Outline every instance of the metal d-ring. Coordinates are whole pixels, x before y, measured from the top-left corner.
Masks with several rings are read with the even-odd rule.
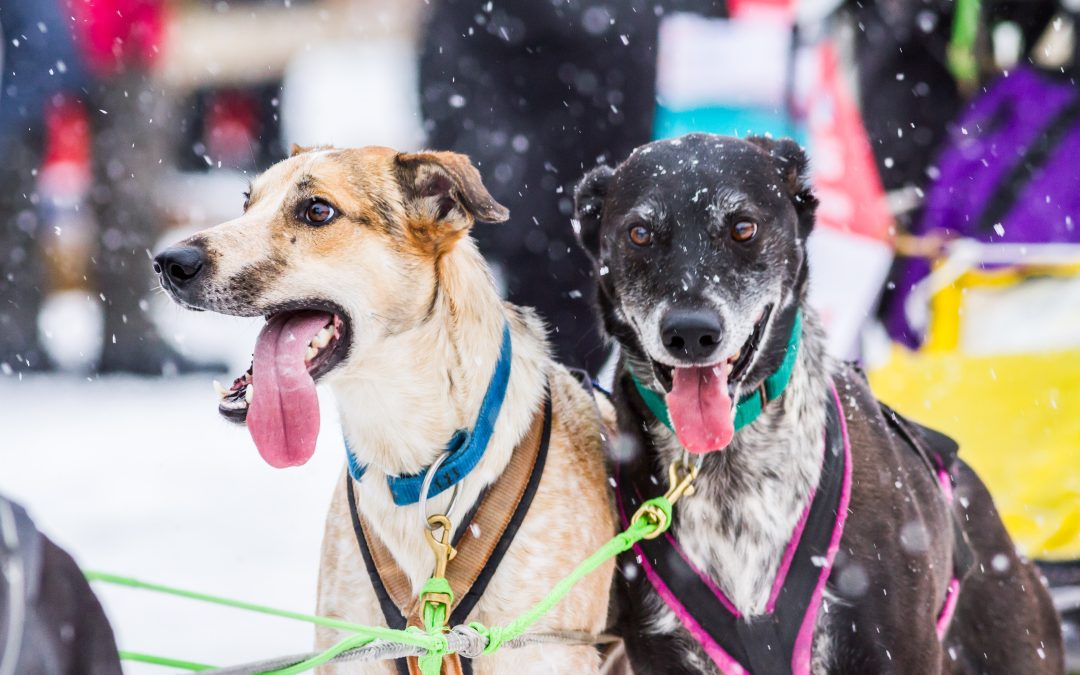
[[[419,514],[424,527],[430,531],[434,531],[439,526],[432,526],[429,522],[429,515],[427,512],[427,501],[430,488],[438,469],[446,459],[450,456],[450,452],[443,452],[428,469],[421,484],[420,493],[418,502],[419,506]],[[451,500],[443,516],[448,517],[452,514],[458,499],[460,488],[460,483],[455,483],[452,488]]]
[[[691,453],[684,449],[683,452],[682,462],[684,466],[689,467],[692,465],[698,470],[702,467],[705,455],[705,453],[695,453],[693,456],[693,462],[691,462]]]

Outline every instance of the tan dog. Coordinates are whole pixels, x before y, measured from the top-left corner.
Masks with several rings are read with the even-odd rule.
[[[547,458],[530,509],[469,619],[500,626],[521,614],[614,533],[594,403],[575,379],[549,357],[543,324],[532,311],[503,303],[468,231],[475,221],[505,221],[509,213],[494,201],[466,156],[447,152],[398,153],[388,148],[300,150],[253,181],[242,216],[203,232],[163,252],[154,260],[164,288],[183,306],[241,316],[267,316],[250,371],[222,391],[221,414],[247,424],[261,455],[273,466],[299,465],[312,455],[319,425],[315,381],[326,380],[335,394],[346,438],[358,461],[369,468],[355,489],[359,512],[403,572],[415,596],[433,571],[433,555],[425,541],[418,505],[395,506],[384,476],[415,474],[432,465],[457,430],[472,428],[499,355],[504,326],[509,326],[513,354],[507,392],[490,441],[477,466],[461,481],[457,521],[502,473],[542,407],[546,388],[551,389],[552,419]],[[326,525],[319,584],[318,613],[363,624],[386,625],[354,533],[343,479],[335,493]],[[502,651],[473,661],[476,673],[588,673],[598,669],[600,659],[592,646],[544,646]],[[534,630],[603,631],[607,619],[611,564],[583,580]],[[338,666],[340,671],[396,673],[393,662]],[[320,628],[316,645],[325,649],[347,635]],[[428,512],[443,513],[451,499],[450,489],[429,501]],[[468,538],[467,524],[455,521],[455,529]]]

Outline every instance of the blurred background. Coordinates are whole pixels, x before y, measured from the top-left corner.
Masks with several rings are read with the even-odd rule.
[[[511,222],[474,230],[508,298],[541,309],[562,361],[598,372],[608,356],[589,309],[590,269],[573,244],[571,186],[592,165],[619,162],[638,144],[691,131],[792,136],[808,147],[821,207],[811,245],[811,300],[827,323],[832,354],[863,363],[880,398],[902,411],[961,440],[963,457],[981,473],[1021,551],[1041,562],[1062,609],[1076,621],[1080,595],[1080,219],[1080,98],[1076,0],[113,0],[0,0],[0,492],[26,506],[38,525],[82,565],[301,611],[312,610],[323,519],[344,455],[330,394],[322,391],[325,423],[314,460],[302,468],[278,472],[259,461],[247,433],[220,420],[211,381],[246,368],[260,322],[181,311],[157,292],[149,256],[165,244],[239,214],[247,181],[285,155],[291,143],[453,149],[473,156],[495,198],[511,209]],[[309,649],[313,635],[304,625],[97,586],[121,647],[223,665]]]

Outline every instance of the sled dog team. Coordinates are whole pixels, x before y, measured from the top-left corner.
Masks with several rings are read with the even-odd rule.
[[[332,498],[323,541],[317,612],[357,623],[401,628],[420,624],[418,597],[435,564],[426,525],[443,525],[457,556],[440,561],[451,589],[447,623],[506,624],[529,608],[623,526],[645,500],[663,493],[670,474],[694,486],[676,505],[672,527],[584,579],[533,628],[542,632],[616,633],[626,646],[617,665],[594,645],[535,645],[468,659],[452,655],[443,660],[443,673],[599,673],[754,673],[1063,673],[1061,627],[1034,565],[1018,556],[985,488],[948,439],[877,402],[859,371],[826,355],[820,321],[807,303],[807,245],[817,206],[803,151],[794,141],[695,134],[643,145],[617,166],[598,166],[581,179],[575,193],[574,231],[595,267],[597,313],[620,353],[610,396],[586,385],[550,357],[543,321],[530,309],[503,302],[469,232],[474,225],[508,220],[468,158],[452,152],[401,153],[388,148],[300,148],[253,181],[239,216],[170,247],[154,259],[163,288],[185,308],[267,318],[253,349],[252,367],[218,392],[220,414],[247,427],[262,458],[275,467],[299,466],[312,456],[320,425],[316,383],[325,380],[335,395],[347,447],[347,466]],[[325,667],[328,672],[418,673],[415,659]],[[320,627],[317,646],[327,648],[344,636]]]

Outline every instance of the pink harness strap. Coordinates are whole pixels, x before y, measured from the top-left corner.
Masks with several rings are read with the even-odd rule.
[[[952,620],[956,607],[958,599],[960,587],[960,579],[953,577],[946,592],[946,597],[943,606],[936,623],[936,630],[937,636],[941,641],[947,632]]]
[[[740,640],[753,632],[743,633],[742,621],[751,623],[774,617],[778,602],[806,527],[815,498],[821,489],[819,484],[812,493],[787,545],[771,589],[765,615],[744,618],[712,579],[694,566],[671,532],[649,544],[655,546],[661,542],[677,556],[668,555],[664,563],[659,549],[653,548],[651,554],[642,543],[634,546],[634,552],[648,582],[723,675],[746,675],[751,671],[718,642],[718,637],[731,645],[735,652],[748,654],[752,660],[760,657],[749,651],[746,642],[731,642],[727,631],[738,627],[739,635],[731,639]],[[831,503],[836,504],[835,515],[821,564],[792,645],[787,643],[791,649],[790,672],[794,675],[809,675],[812,658],[814,630],[826,586],[835,562],[849,512],[852,484],[851,441],[841,399],[834,384],[831,391],[842,442],[842,453],[833,450],[834,456],[842,454],[843,464],[838,496],[833,482]],[[960,578],[954,577],[948,587],[944,603],[936,623],[938,639],[943,639],[955,611],[960,588]],[[617,503],[622,522],[628,523],[627,512],[632,500],[641,501],[640,491],[620,479],[616,471]],[[951,478],[942,467],[937,473],[946,500],[952,500]],[[709,595],[730,619],[726,619],[714,609],[702,607],[702,593]],[[687,573],[671,576],[672,560],[678,562]],[[818,514],[815,541],[819,541],[825,531]],[[691,588],[700,589],[688,595],[689,605],[680,598],[679,586],[685,592]],[[656,567],[657,559],[669,568],[666,574]],[[718,623],[714,625],[713,620],[702,622],[701,615],[713,616]],[[686,586],[687,579],[694,577],[698,586]],[[829,447],[826,433],[823,467]],[[807,570],[803,551],[800,570]],[[731,629],[724,628],[732,620]]]
[[[851,447],[844,410],[834,383],[831,388],[834,401],[840,413],[840,421],[845,459],[845,466],[839,506],[837,510],[836,520],[826,556],[826,564],[823,566],[808,609],[805,615],[796,641],[792,659],[792,672],[798,675],[809,673],[812,654],[813,631],[824,588],[833,567],[846,522],[851,493],[852,475]]]

